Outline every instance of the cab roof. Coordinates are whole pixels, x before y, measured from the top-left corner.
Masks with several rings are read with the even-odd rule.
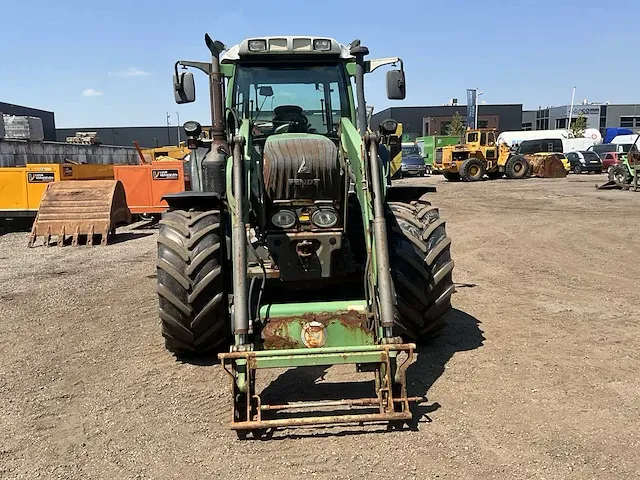
[[[346,60],[351,60],[355,58],[350,54],[348,46],[341,44],[334,39],[327,37],[305,36],[265,36],[261,37],[254,37],[243,40],[240,44],[235,45],[226,51],[221,57],[221,63],[234,63],[244,59],[255,59],[286,55],[293,56],[297,55],[316,56],[321,58],[331,57]]]

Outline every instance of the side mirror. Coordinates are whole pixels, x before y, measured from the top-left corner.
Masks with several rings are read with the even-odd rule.
[[[406,90],[405,75],[403,70],[391,70],[387,72],[386,80],[387,86],[387,95],[388,99],[393,100],[401,100],[405,99],[406,95]]]
[[[178,72],[173,75],[174,96],[176,103],[181,104],[195,102],[195,84],[193,74],[190,72]]]
[[[273,90],[271,86],[260,86],[258,90],[258,94],[261,96],[267,97],[271,97],[274,95]]]

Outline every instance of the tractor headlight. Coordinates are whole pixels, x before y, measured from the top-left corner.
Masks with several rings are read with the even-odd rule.
[[[290,228],[294,226],[296,222],[296,216],[294,212],[290,210],[284,209],[280,210],[273,214],[271,220],[274,225],[280,228],[286,229]]]
[[[313,42],[313,49],[319,51],[329,51],[331,48],[331,41],[328,39],[314,39]]]
[[[314,212],[311,218],[312,223],[317,227],[322,228],[330,228],[336,225],[338,221],[338,216],[336,212],[332,209],[321,209]]]
[[[262,40],[249,40],[248,45],[248,47],[249,51],[254,52],[262,52],[267,50],[267,43],[265,39],[260,39]]]
[[[201,126],[198,122],[194,121],[188,121],[184,123],[183,128],[187,136],[190,136],[195,137],[199,136],[202,130]]]

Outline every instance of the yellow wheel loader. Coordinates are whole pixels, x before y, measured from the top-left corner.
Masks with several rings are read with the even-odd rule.
[[[496,129],[468,129],[465,135],[464,143],[440,148],[436,150],[436,169],[442,172],[446,179],[450,181],[465,181],[469,182],[481,180],[486,175],[491,179],[496,179],[505,175],[509,178],[517,179],[526,177],[529,172],[529,164],[525,158],[514,154],[506,144],[496,144],[497,134]]]

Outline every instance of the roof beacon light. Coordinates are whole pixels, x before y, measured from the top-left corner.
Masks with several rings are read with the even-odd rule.
[[[313,42],[313,49],[319,51],[327,51],[331,50],[331,41],[328,39],[314,39]]]
[[[262,52],[267,50],[267,42],[264,38],[260,40],[249,40],[248,45],[249,51],[254,52]]]

